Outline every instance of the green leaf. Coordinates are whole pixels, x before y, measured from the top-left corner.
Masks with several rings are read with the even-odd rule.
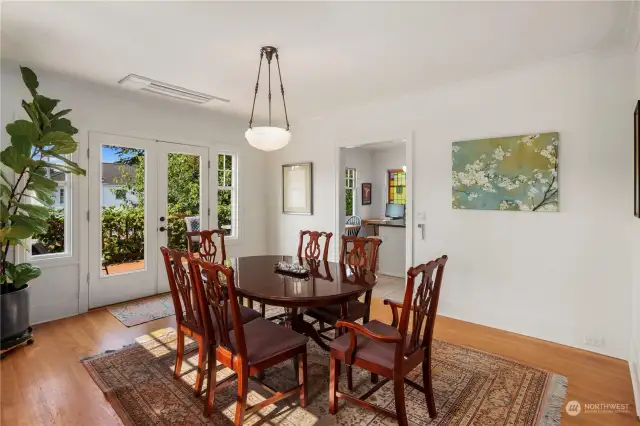
[[[48,115],[50,114],[60,101],[61,100],[55,99],[51,99],[41,95],[37,95],[35,98],[36,103],[37,103],[42,111],[43,112]]]
[[[21,173],[25,167],[27,158],[23,155],[13,146],[9,146],[0,153],[0,161],[5,165],[12,169],[16,173]]]
[[[0,178],[10,187],[14,186],[13,185],[13,182],[5,175],[4,171],[0,170]]]
[[[40,234],[46,232],[48,225],[48,221],[37,218],[18,214],[15,214],[8,217],[12,222],[12,228],[18,225],[24,226],[26,228],[30,228],[31,232],[30,236],[34,234]],[[27,238],[26,236],[21,238]]]
[[[39,205],[33,204],[18,203],[17,205],[18,209],[29,214],[30,217],[38,219],[44,219],[48,218],[49,214],[49,210],[44,207]]]
[[[65,115],[72,111],[71,109],[64,109],[66,110],[62,110],[56,113],[51,116],[52,120],[56,119]]]
[[[36,188],[33,188],[35,189],[31,189],[32,193],[31,197],[35,199],[44,205],[49,206],[53,205],[54,203],[53,196],[52,192]]]
[[[86,171],[83,169],[76,163],[61,155],[51,152],[47,152],[47,154],[64,162],[68,167],[63,171],[66,171],[73,174],[86,176]],[[57,167],[60,164],[52,163],[46,163],[49,164],[55,164]]]
[[[31,174],[30,176],[29,185],[26,187],[29,189],[38,189],[47,190],[52,192],[57,189],[57,183],[51,179],[47,177],[42,176],[38,174]]]
[[[51,126],[45,130],[48,132],[61,131],[67,133],[71,135],[78,133],[78,129],[72,126],[70,121],[64,117],[60,119],[55,119],[51,121]]]
[[[6,217],[7,219],[9,215],[8,205],[7,207],[7,205],[4,201],[0,200],[0,221],[4,222]]]
[[[69,154],[74,152],[77,150],[78,144],[70,134],[60,131],[56,131],[54,132],[46,133],[39,142],[40,145],[44,147],[51,145],[53,147],[46,150],[47,153],[58,154]]]
[[[42,132],[40,130],[41,126],[41,121],[40,121],[37,109],[30,103],[27,103],[27,102],[23,100],[21,104],[23,108],[27,113],[37,129],[39,134]]]
[[[38,141],[38,132],[34,124],[26,120],[18,120],[12,123],[11,123],[6,126],[7,133],[11,136],[11,143],[21,153],[26,156],[30,156],[32,145]]]
[[[0,196],[3,200],[6,196],[7,200],[11,194],[11,187],[3,183],[0,183]]]
[[[43,124],[44,128],[48,128],[51,126],[51,122],[46,113],[43,111],[38,103],[34,101],[32,104],[35,109],[36,110],[42,124]]]
[[[37,95],[37,88],[39,87],[39,83],[36,75],[30,68],[21,66],[20,68],[23,80],[26,86],[34,97]]]
[[[25,239],[31,237],[34,233],[31,227],[23,223],[19,224],[13,224],[9,227],[5,229],[3,240],[12,240]]]
[[[25,284],[29,281],[39,277],[41,275],[41,271],[39,268],[28,263],[23,263],[15,266],[13,280],[14,283]]]

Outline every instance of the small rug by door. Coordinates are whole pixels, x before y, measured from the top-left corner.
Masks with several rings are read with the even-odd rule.
[[[434,341],[432,369],[438,417],[429,419],[424,394],[406,386],[407,411],[411,425],[524,425],[554,426],[560,424],[567,384],[567,378],[494,355],[441,341]],[[193,395],[197,354],[185,360],[181,379],[173,379],[173,367],[175,360],[176,335],[173,329],[163,329],[137,339],[132,346],[82,360],[84,366],[115,409],[125,425],[232,425],[236,399],[234,385],[215,394],[215,410],[211,419],[202,416],[203,400]],[[245,424],[300,426],[347,425],[352,426],[383,426],[397,424],[393,420],[341,401],[338,416],[328,414],[328,389],[329,371],[327,354],[311,341],[308,347],[308,388],[309,402],[306,409],[299,408],[297,399],[293,397],[267,407],[245,420]],[[287,361],[267,370],[265,380],[272,388],[284,390],[296,384],[291,362]],[[394,399],[392,385],[388,383],[368,400],[394,411]],[[360,395],[372,386],[367,372],[354,367],[354,393]],[[250,381],[249,406],[270,396],[259,385]],[[407,376],[414,381],[421,383],[421,366]],[[217,376],[218,381],[231,374],[229,369],[221,369]],[[344,374],[339,384],[343,391],[347,386]],[[196,344],[192,342],[185,349],[194,349]]]
[[[170,292],[146,298],[110,306],[106,308],[113,316],[126,326],[131,327],[158,319],[170,316],[175,314],[172,298]]]

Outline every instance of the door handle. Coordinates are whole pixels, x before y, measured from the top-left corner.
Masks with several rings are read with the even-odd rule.
[[[159,229],[160,232],[162,232],[166,231],[166,228],[163,226],[162,225]]]
[[[162,216],[158,219],[162,222],[166,221],[165,220],[165,217],[163,216]]]

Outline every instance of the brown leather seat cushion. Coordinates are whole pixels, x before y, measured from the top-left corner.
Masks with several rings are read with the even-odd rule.
[[[331,305],[312,309],[304,313],[323,322],[333,325],[340,319],[341,313],[341,306],[339,305]],[[348,321],[355,321],[364,317],[368,313],[367,305],[357,300],[348,302]]]
[[[300,347],[305,347],[308,341],[308,337],[264,319],[258,318],[244,325],[244,332],[249,366],[263,362],[289,350]],[[235,350],[236,344],[235,331],[229,332],[231,342]]]
[[[392,343],[385,343],[373,340],[362,335],[356,332],[357,342],[354,358],[368,361],[387,368],[392,369],[394,364],[395,350],[396,345]],[[400,333],[395,327],[373,320],[364,325],[365,328],[377,334],[388,336],[400,337]],[[350,341],[349,330],[347,333],[332,341],[330,345],[331,349],[343,353],[348,350]],[[410,335],[408,335],[405,341],[406,347],[410,341]]]

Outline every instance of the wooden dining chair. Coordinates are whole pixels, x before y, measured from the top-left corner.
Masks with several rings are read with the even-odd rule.
[[[192,275],[188,272],[186,266],[189,255],[182,251],[174,250],[164,247],[160,247],[164,259],[176,317],[177,333],[177,340],[176,361],[174,371],[174,376],[179,379],[184,356],[184,345],[185,335],[189,336],[198,343],[198,360],[197,373],[194,392],[197,396],[201,393],[204,377],[205,360],[208,348],[213,342],[205,327],[197,298],[197,293]],[[241,320],[243,324],[259,317],[258,312],[245,307],[241,312]]]
[[[328,252],[331,239],[333,235],[331,232],[322,232],[305,230],[300,232],[298,249],[297,254],[298,258],[303,257],[309,259],[319,259],[322,251],[322,261],[328,261]],[[324,246],[321,252],[320,243],[320,238],[324,237]],[[304,241],[306,236],[309,238],[305,246]]]
[[[297,253],[298,262],[303,265],[303,259],[311,259],[327,261],[330,242],[333,235],[331,232],[318,231],[302,230],[299,235],[299,241]],[[287,317],[287,313],[276,315],[267,318],[271,320],[281,319]],[[265,303],[260,303],[262,315],[265,318]],[[321,238],[325,239],[322,249],[321,247]]]
[[[382,242],[379,238],[371,237],[361,237],[341,236],[340,262],[351,266],[364,267],[375,273],[377,265],[378,253],[379,247]],[[322,336],[327,337],[323,334],[334,329],[337,321],[341,319],[342,306],[338,305],[329,305],[329,306],[317,308],[307,311],[306,314],[320,321],[320,332]],[[353,300],[347,303],[348,320],[351,321],[362,319],[364,323],[368,323],[370,316],[370,310],[372,294],[372,289],[365,293],[364,303],[358,300]],[[330,324],[325,328],[324,323]]]
[[[202,318],[209,336],[216,335],[217,347],[209,346],[207,393],[204,414],[209,417],[213,410],[215,392],[230,385],[236,376],[238,380],[235,419],[235,425],[241,425],[245,417],[267,406],[297,393],[302,408],[306,407],[307,395],[307,353],[306,348],[308,337],[259,317],[247,323],[242,322],[240,305],[237,300],[233,269],[217,264],[210,263],[191,257],[189,261],[196,286]],[[251,407],[247,407],[248,381],[250,376],[259,375],[264,370],[289,359],[297,360],[298,385],[287,391],[280,392],[259,381],[257,377],[251,377],[274,395]],[[236,372],[219,383],[216,383],[216,361]]]
[[[198,257],[208,262],[223,264],[226,260],[225,234],[223,230],[201,230],[199,231],[191,231],[186,233],[187,239],[187,249],[190,254],[197,254]]]
[[[432,385],[431,366],[431,353],[434,327],[444,268],[448,259],[446,255],[432,261],[409,269],[404,299],[402,304],[387,300],[383,302],[392,309],[392,324],[390,325],[374,320],[362,326],[349,321],[339,321],[336,326],[345,328],[349,331],[333,341],[330,346],[330,371],[329,410],[331,414],[336,414],[338,409],[337,399],[339,398],[396,419],[400,426],[407,426],[408,422],[405,401],[405,383],[425,394],[429,416],[434,419],[437,415]],[[359,367],[386,378],[359,398],[338,391],[339,369],[340,362]],[[365,400],[390,380],[393,380],[396,412],[371,404]],[[422,362],[423,386],[404,377]],[[414,297],[414,288],[417,280],[418,286]],[[398,315],[399,307],[403,311]]]
[[[227,259],[226,255],[225,238],[225,230],[201,230],[195,231],[187,232],[187,249],[190,254],[196,254],[200,258],[211,263],[215,263],[224,264]],[[249,299],[249,307],[253,309],[253,300]],[[240,304],[244,306],[244,298],[240,297]]]

